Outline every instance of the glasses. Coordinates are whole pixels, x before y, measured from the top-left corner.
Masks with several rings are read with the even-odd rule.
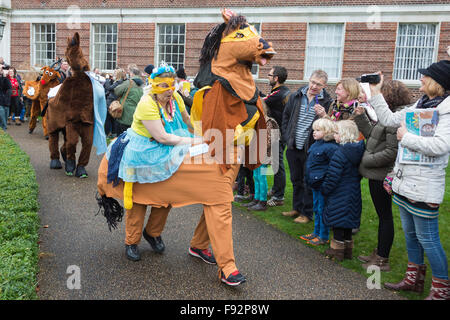
[[[321,83],[313,81],[313,80],[308,81],[311,83],[309,84],[319,87],[325,87],[325,85]]]
[[[269,73],[268,76],[270,77],[274,77],[276,75],[272,74]]]

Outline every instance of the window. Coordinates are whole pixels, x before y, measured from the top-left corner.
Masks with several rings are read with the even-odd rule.
[[[306,54],[305,65],[305,71],[304,75],[305,79],[309,79],[313,71],[317,69],[321,69],[327,72],[329,79],[339,79],[341,75],[342,63],[342,51],[344,36],[344,24],[309,24],[308,29]]]
[[[117,24],[93,24],[93,36],[91,62],[92,68],[98,68],[102,71],[111,71],[116,68],[117,52]]]
[[[420,75],[416,70],[420,68],[426,68],[433,62],[435,55],[435,50],[437,38],[436,34],[437,26],[436,24],[398,24],[397,41],[395,53],[394,71],[393,78],[399,80],[420,80]]]
[[[162,60],[163,61],[172,66],[177,70],[185,65],[184,64],[185,32],[185,24],[160,24],[158,27],[159,36],[158,34],[157,57],[157,63],[158,67]]]
[[[33,31],[33,65],[38,66],[47,66],[51,64],[55,61],[56,53],[56,37],[55,24],[34,24]]]
[[[253,63],[252,65],[251,72],[254,77],[258,77],[259,71],[259,64],[257,63]],[[249,23],[254,26],[254,27],[258,33],[259,34],[261,34],[261,24],[259,23]]]

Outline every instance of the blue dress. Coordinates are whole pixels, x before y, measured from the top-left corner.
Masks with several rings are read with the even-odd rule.
[[[189,149],[189,144],[175,146],[162,144],[153,139],[138,134],[130,127],[126,132],[125,140],[129,139],[123,153],[119,167],[119,178],[126,182],[153,183],[163,181],[168,179],[177,171]],[[175,100],[172,101],[175,103],[175,112],[172,120],[167,119],[161,107],[160,112],[161,116],[164,121],[164,128],[167,133],[185,137],[193,137],[183,120],[177,104]],[[109,158],[111,147],[108,150],[107,158]]]

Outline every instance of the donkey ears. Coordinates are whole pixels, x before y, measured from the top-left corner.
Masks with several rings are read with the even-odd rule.
[[[79,46],[80,44],[80,37],[78,32],[76,32],[72,38],[68,38],[68,46]]]
[[[236,14],[235,12],[229,9],[224,8],[221,10],[222,16],[223,18],[225,23],[229,23],[228,22],[232,16],[235,16]]]

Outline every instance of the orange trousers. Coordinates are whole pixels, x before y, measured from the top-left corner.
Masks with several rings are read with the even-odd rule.
[[[36,126],[37,122],[37,118],[38,118],[42,111],[42,110],[45,106],[41,105],[41,102],[37,99],[32,101],[32,104],[30,113],[31,115],[29,123],[29,130],[34,130]],[[42,117],[42,121],[43,131],[44,136],[48,136],[47,123],[47,113],[46,115]]]
[[[213,206],[204,205],[204,210],[202,215],[195,230],[189,246],[200,249],[207,249],[210,243],[219,268],[227,277],[237,269],[234,256],[232,234],[232,224],[231,203],[226,204],[212,205]],[[126,233],[125,244],[129,245],[134,244],[139,244],[141,240],[147,207],[147,205],[133,203],[132,209],[126,211]],[[160,236],[164,229],[171,206],[167,207],[152,207],[145,229],[146,233],[153,237]]]

